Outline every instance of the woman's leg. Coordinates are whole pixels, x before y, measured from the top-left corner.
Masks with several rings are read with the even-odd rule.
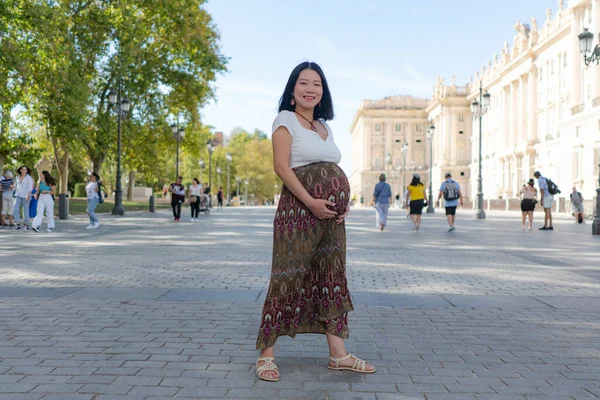
[[[174,219],[177,219],[176,206],[177,203],[173,202],[171,203]]]
[[[522,212],[522,226],[524,229],[526,222],[526,220],[527,212]]]
[[[527,214],[529,215],[529,227],[532,228],[533,220],[533,211],[529,211]]]
[[[27,227],[30,223],[30,215],[29,213],[30,199],[23,199],[23,203],[24,223]]]
[[[88,216],[89,214],[91,224],[94,225],[99,222],[98,218],[95,214],[95,210],[98,204],[98,200],[99,199],[95,198],[93,199],[89,199],[88,202]]]
[[[345,357],[348,353],[345,347],[344,339],[326,332],[327,343],[328,342],[330,357],[336,358],[340,358]],[[340,362],[340,366],[345,366],[352,367],[354,364],[355,360],[352,357]],[[373,366],[367,363],[365,367],[367,371],[372,371],[376,369]],[[329,366],[334,366],[333,362],[329,360]]]
[[[41,195],[38,197],[38,201],[36,211],[36,215],[33,221],[32,222],[32,227],[36,227],[37,228],[41,227],[43,216],[45,206],[44,199],[45,195]]]
[[[45,199],[46,205],[46,209],[47,225],[48,229],[54,229],[55,227],[54,212],[54,201],[51,196],[47,196],[47,199]]]
[[[16,197],[14,203],[13,211],[14,221],[16,225],[20,225],[21,217],[20,209],[22,204],[23,198],[19,197]]]

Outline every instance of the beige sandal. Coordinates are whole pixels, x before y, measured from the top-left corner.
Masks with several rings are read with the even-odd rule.
[[[348,353],[345,357],[339,358],[330,357],[329,360],[335,362],[335,367],[330,366],[328,362],[327,366],[329,369],[341,371],[345,370],[362,373],[366,373],[368,374],[373,373],[377,370],[373,366],[373,370],[367,370],[366,368],[367,362],[357,357],[350,353]],[[340,366],[339,363],[346,360],[352,357],[355,361],[353,367],[345,366]]]
[[[259,379],[270,382],[278,382],[280,379],[280,377],[273,378],[262,376],[262,373],[268,371],[275,371],[279,376],[279,372],[278,368],[274,362],[274,357],[265,357],[263,358],[258,358],[256,365],[256,374]],[[266,362],[260,366],[257,364],[262,361]]]

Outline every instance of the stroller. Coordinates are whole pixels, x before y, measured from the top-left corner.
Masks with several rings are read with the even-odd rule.
[[[206,214],[210,214],[210,187],[206,187],[205,191],[204,192],[200,198],[200,204],[199,211],[204,213],[206,216]]]

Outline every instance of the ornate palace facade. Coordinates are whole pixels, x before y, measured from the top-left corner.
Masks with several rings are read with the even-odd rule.
[[[490,106],[482,121],[483,192],[486,199],[505,199],[517,197],[522,184],[532,177],[535,170],[553,179],[561,188],[563,197],[567,197],[574,183],[587,199],[594,197],[599,174],[600,144],[600,66],[593,64],[586,68],[579,50],[578,36],[586,26],[594,33],[600,32],[600,0],[571,0],[567,7],[559,0],[556,16],[547,10],[545,24],[540,28],[534,16],[529,24],[516,23],[512,47],[507,42],[501,52],[479,70],[466,86],[445,85],[441,77],[435,82],[432,100],[421,100],[418,119],[425,125],[431,120],[436,128],[433,143],[433,163],[429,162],[428,150],[422,164],[415,157],[422,154],[423,147],[412,146],[409,138],[408,165],[416,164],[426,168],[432,167],[434,192],[446,171],[452,172],[454,179],[461,183],[466,198],[475,198],[479,153],[479,121],[472,116],[469,105],[479,98],[479,85],[492,96]],[[396,167],[397,151],[393,148],[395,132],[382,131],[380,136],[375,135],[374,124],[391,127],[405,116],[403,109],[391,109],[377,113],[365,106],[382,103],[386,101],[363,103],[352,123],[354,172],[351,180],[354,194],[363,192],[361,185],[368,185],[372,191],[373,178],[386,170],[384,163],[374,162],[378,155],[381,160],[390,151]],[[424,131],[421,144],[428,142]],[[420,174],[427,177],[429,170]]]

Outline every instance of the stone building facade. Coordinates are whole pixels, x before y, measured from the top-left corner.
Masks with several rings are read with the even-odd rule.
[[[393,96],[377,101],[363,101],[360,106],[351,125],[353,169],[350,180],[351,191],[356,197],[356,202],[367,203],[371,200],[374,186],[379,180],[379,174],[385,173],[395,195],[400,193],[402,184],[408,184],[414,173],[418,173],[428,182],[427,172],[430,164],[429,159],[427,132],[429,124],[426,108],[429,101],[409,96]],[[401,150],[406,142],[406,158]]]
[[[598,182],[600,155],[600,66],[593,64],[586,67],[579,49],[578,36],[586,26],[595,34],[600,33],[600,0],[571,0],[567,5],[559,0],[557,13],[553,16],[550,8],[546,13],[546,22],[540,27],[534,16],[529,24],[516,23],[512,46],[506,42],[501,52],[480,69],[465,87],[455,86],[454,79],[449,86],[439,77],[435,84],[432,97],[420,111],[419,120],[424,124],[431,119],[436,128],[433,143],[433,164],[426,160],[423,165],[432,167],[434,193],[446,170],[452,172],[454,179],[461,183],[466,198],[476,197],[479,154],[479,120],[471,115],[470,104],[479,98],[479,85],[492,96],[490,106],[482,119],[482,169],[484,198],[490,200],[517,198],[522,185],[538,170],[555,181],[562,190],[561,197],[567,197],[574,184],[586,199],[593,199]],[[356,189],[364,182],[372,183],[372,177],[384,171],[383,165],[374,163],[374,157],[384,155],[390,150],[381,143],[394,143],[375,135],[373,124],[391,127],[394,121],[402,119],[400,110],[393,109],[377,112],[366,107],[381,102],[366,102],[358,110],[352,126],[354,170],[352,181]],[[413,161],[413,154],[409,151],[407,160]]]

